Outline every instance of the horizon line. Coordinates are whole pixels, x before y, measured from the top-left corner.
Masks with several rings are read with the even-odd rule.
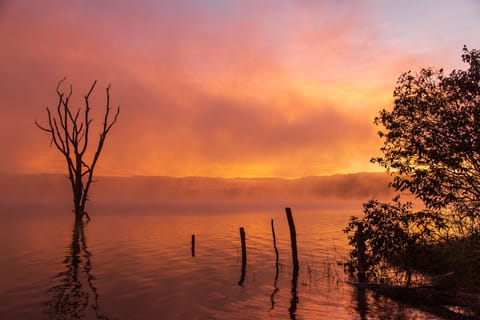
[[[383,174],[388,175],[388,173],[384,171],[375,171],[360,171],[336,172],[327,174],[319,175],[291,176],[293,177],[277,176],[221,176],[199,175],[184,175],[180,176],[172,175],[157,175],[135,174],[128,175],[118,174],[100,174],[93,177],[99,178],[103,177],[106,178],[168,178],[177,179],[198,178],[221,179],[228,179],[232,180],[237,179],[268,179],[291,180],[296,180],[308,178],[327,177],[342,176],[364,174]],[[64,175],[68,178],[68,173],[52,172],[18,172],[14,173],[6,172],[0,172],[0,176],[11,176],[44,175]]]

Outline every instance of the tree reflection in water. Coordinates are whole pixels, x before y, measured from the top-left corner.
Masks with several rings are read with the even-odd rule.
[[[353,292],[355,300],[355,309],[357,312],[361,320],[367,320],[368,306],[366,292],[366,288],[362,286],[357,286],[355,287],[354,288],[354,292]]]
[[[84,224],[81,220],[75,221],[72,236],[72,240],[63,262],[65,270],[57,274],[53,278],[57,284],[50,288],[47,292],[49,299],[44,306],[44,310],[49,319],[85,319],[87,312],[91,318],[90,314],[95,315],[97,319],[109,319],[100,309],[99,304],[99,295],[94,284],[94,276],[91,274],[92,270],[92,264],[91,262],[92,254],[88,249],[84,231]]]

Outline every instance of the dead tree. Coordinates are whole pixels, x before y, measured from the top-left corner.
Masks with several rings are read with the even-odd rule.
[[[90,218],[85,210],[88,194],[93,177],[94,170],[104,145],[107,136],[110,130],[117,120],[121,107],[117,107],[114,116],[110,112],[110,84],[106,89],[106,107],[97,145],[95,150],[91,152],[91,158],[89,162],[86,155],[90,141],[90,130],[93,119],[90,114],[90,104],[89,100],[97,81],[95,80],[87,93],[84,97],[84,108],[79,108],[73,111],[71,104],[72,88],[71,84],[67,94],[60,87],[65,80],[65,78],[58,82],[56,89],[58,100],[56,110],[51,110],[47,106],[48,124],[45,126],[41,125],[35,120],[35,124],[42,130],[51,134],[51,142],[63,155],[67,164],[69,179],[73,194],[74,211],[76,218],[81,220],[85,214],[89,220]]]

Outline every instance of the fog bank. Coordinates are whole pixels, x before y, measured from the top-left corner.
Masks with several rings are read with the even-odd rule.
[[[241,178],[233,179],[197,177],[174,178],[170,177],[98,177],[96,182],[92,183],[89,206],[95,208],[137,208],[162,207],[166,209],[196,207],[224,207],[247,206],[260,208],[267,205],[313,205],[342,203],[346,205],[354,203],[358,204],[371,198],[388,199],[394,194],[388,187],[389,177],[382,173],[359,173],[355,174],[315,177],[307,177],[298,179],[260,178],[251,179]],[[0,201],[3,207],[46,205],[70,206],[71,202],[71,193],[69,181],[65,175],[45,174],[34,175],[0,175]]]

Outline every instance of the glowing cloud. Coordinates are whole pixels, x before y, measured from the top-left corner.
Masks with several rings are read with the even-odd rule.
[[[67,75],[79,104],[85,91],[94,79],[99,79],[96,108],[102,108],[102,88],[111,82],[113,103],[122,105],[121,118],[111,135],[99,164],[99,174],[244,177],[267,176],[294,177],[349,172],[380,170],[369,163],[369,158],[377,153],[380,143],[372,122],[377,111],[391,104],[391,95],[396,79],[401,72],[425,66],[457,67],[462,46],[479,47],[476,32],[479,28],[478,5],[471,1],[446,1],[424,2],[405,1],[402,6],[375,0],[356,1],[354,5],[332,1],[143,1],[68,2],[48,1],[0,1],[0,36],[2,40],[0,63],[3,79],[0,85],[0,106],[2,114],[0,130],[0,146],[4,155],[2,170],[12,172],[63,172],[63,159],[53,150],[48,150],[48,138],[36,129],[32,122],[44,119],[44,107],[55,105],[55,88],[57,81]],[[434,7],[435,16],[426,14]]]

